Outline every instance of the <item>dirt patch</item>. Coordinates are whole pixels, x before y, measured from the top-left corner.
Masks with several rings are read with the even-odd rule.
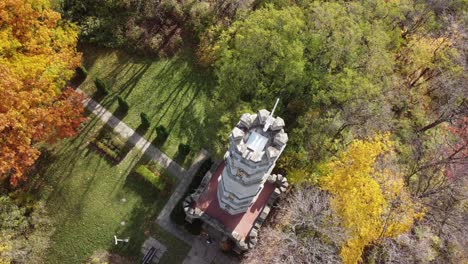
[[[102,264],[106,263],[111,264],[131,264],[135,263],[135,259],[131,259],[121,256],[117,254],[113,254],[103,250],[101,251],[97,251],[90,257],[86,263],[87,264]]]

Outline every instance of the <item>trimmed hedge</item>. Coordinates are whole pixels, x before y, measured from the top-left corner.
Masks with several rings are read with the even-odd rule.
[[[156,131],[158,140],[161,141],[165,141],[167,138],[169,134],[166,129],[163,125],[159,125],[161,126],[156,127]]]
[[[95,138],[90,142],[95,148],[105,155],[114,162],[118,163],[123,157],[123,151],[126,145],[124,141],[118,136],[110,132],[107,131]]]
[[[190,146],[191,145],[185,144],[181,143],[183,144],[179,144],[178,148],[178,152],[181,157],[185,157],[189,154],[191,149]]]
[[[166,184],[161,175],[157,175],[150,170],[147,166],[143,165],[139,165],[135,170],[136,173],[142,177],[147,181],[153,185],[158,191],[164,191],[166,187]]]
[[[141,114],[140,112],[141,124],[142,126],[146,128],[149,128],[151,126],[151,122],[149,117],[146,113],[142,112]]]
[[[94,82],[97,89],[97,92],[100,94],[104,95],[108,95],[109,93],[109,92],[105,84],[100,78],[96,78]]]
[[[113,150],[105,144],[99,141],[98,141],[96,142],[95,143],[96,147],[97,147],[107,155],[111,158],[115,160],[115,161],[119,160],[119,154]]]
[[[125,112],[127,112],[129,109],[129,105],[127,101],[123,98],[121,96],[117,96],[118,106],[119,109]]]

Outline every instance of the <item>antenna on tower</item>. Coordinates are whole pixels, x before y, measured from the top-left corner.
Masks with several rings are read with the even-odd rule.
[[[272,110],[270,114],[265,122],[265,124],[263,130],[265,132],[267,131],[270,126],[271,126],[274,121],[273,115],[276,108],[278,104],[279,100],[279,98],[277,98],[277,99]]]
[[[270,116],[273,117],[273,114],[279,102],[279,98],[278,97],[271,112]]]

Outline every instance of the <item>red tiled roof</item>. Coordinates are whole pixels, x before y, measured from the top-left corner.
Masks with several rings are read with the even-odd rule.
[[[225,165],[223,161],[218,167],[211,179],[207,187],[196,202],[196,207],[202,210],[206,214],[222,223],[225,227],[227,231],[231,232],[235,231],[244,239],[248,234],[258,216],[274,190],[274,185],[268,182],[265,182],[264,187],[253,204],[246,212],[235,215],[231,215],[220,208],[217,196],[218,180],[224,168]]]

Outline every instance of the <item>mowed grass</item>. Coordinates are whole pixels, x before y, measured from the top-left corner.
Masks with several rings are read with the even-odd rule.
[[[131,173],[133,169],[141,161],[141,153],[136,150],[130,151],[122,162],[116,165],[111,164],[101,155],[87,147],[87,143],[99,130],[103,124],[94,119],[88,123],[80,135],[76,138],[63,141],[51,148],[50,154],[39,162],[38,179],[44,179],[40,184],[41,193],[46,201],[47,208],[54,223],[55,230],[45,263],[57,264],[70,263],[83,263],[94,251],[105,250],[128,257],[137,264],[139,259],[141,246],[146,237],[145,233],[151,234],[154,227],[154,220],[168,198],[160,196],[151,185],[136,177]],[[172,236],[161,231],[163,235],[157,238],[163,243],[167,244],[169,249],[165,258],[170,259],[170,263],[181,263],[190,247]],[[121,238],[131,238],[128,244],[115,246],[113,238],[114,234]],[[121,221],[125,221],[125,225],[121,225]]]
[[[140,113],[144,112],[151,118],[151,127],[143,131],[139,129],[139,133],[144,135],[147,140],[155,142],[156,134],[155,127],[162,125],[168,130],[169,136],[165,142],[156,143],[161,150],[174,159],[186,168],[190,167],[193,158],[207,142],[206,131],[212,129],[204,125],[208,105],[212,103],[210,94],[215,84],[213,76],[206,70],[199,68],[192,61],[192,56],[183,54],[167,59],[151,59],[143,57],[131,56],[123,51],[90,47],[84,47],[83,65],[88,69],[88,78],[78,87],[90,95],[95,95],[96,89],[94,83],[95,77],[102,78],[111,92],[107,97],[97,99],[108,109],[113,112],[127,124],[137,130],[141,124]],[[118,104],[117,99],[118,94],[129,103],[130,108],[127,114],[117,113]],[[190,145],[191,151],[186,158],[181,158],[178,154],[178,146],[182,143]]]

